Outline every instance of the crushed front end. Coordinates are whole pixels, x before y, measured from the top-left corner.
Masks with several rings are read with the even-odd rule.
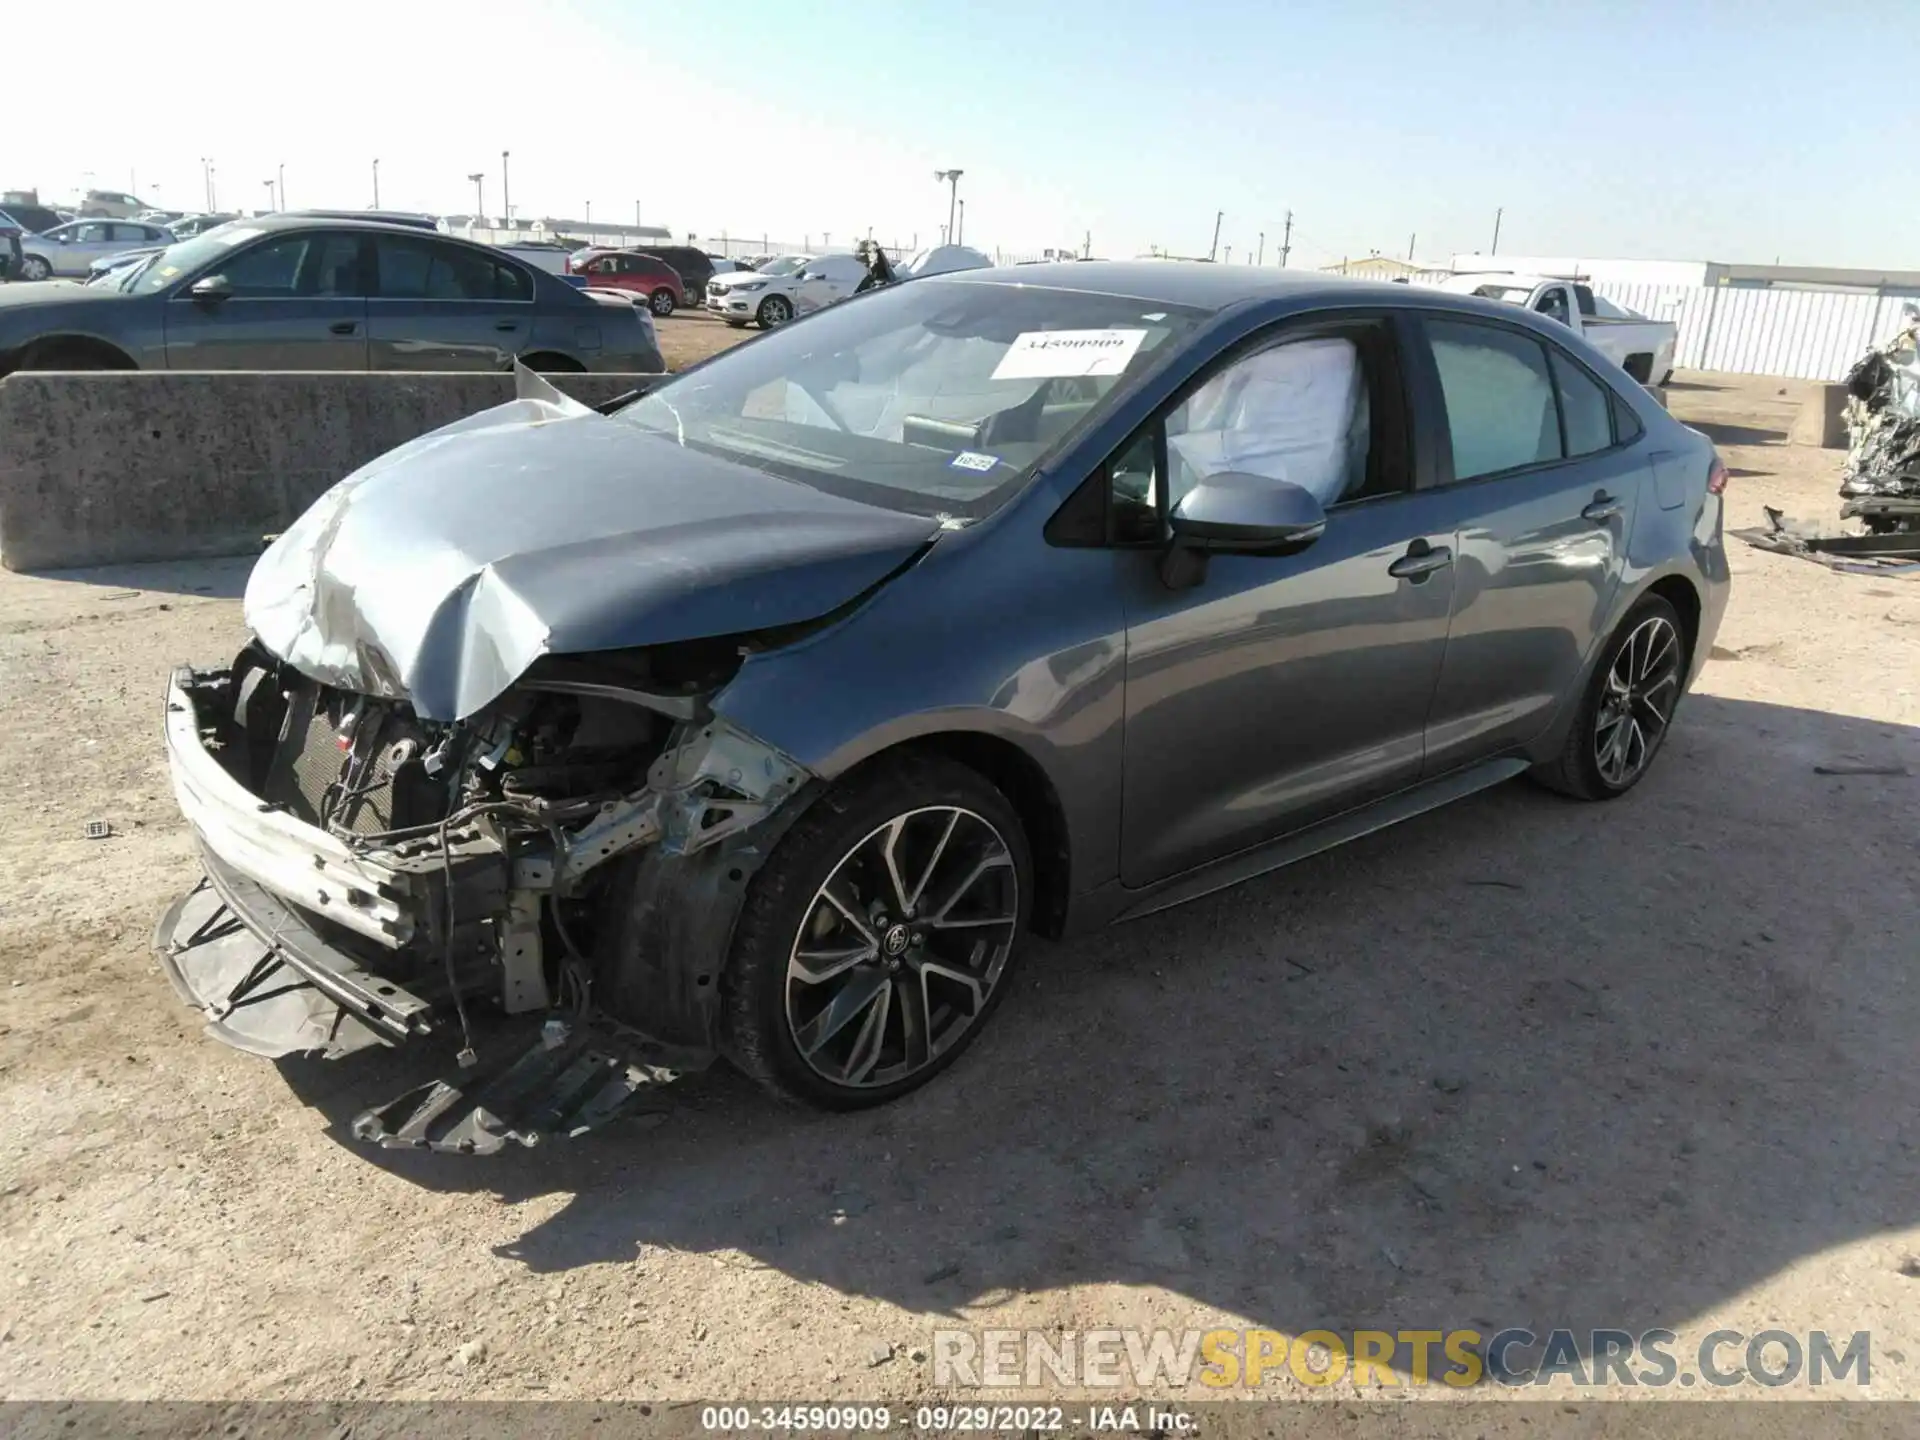
[[[169,683],[164,728],[175,795],[203,850],[205,879],[162,917],[155,947],[180,997],[206,1014],[210,1034],[262,1057],[314,1052],[332,1059],[433,1034],[458,1036],[460,1074],[362,1116],[355,1130],[376,1143],[485,1151],[597,1125],[645,1087],[710,1059],[716,983],[742,882],[765,847],[750,833],[806,784],[803,768],[713,715],[704,699],[740,663],[737,649],[702,644],[579,660],[548,657],[477,714],[451,723],[420,719],[407,702],[342,692],[293,669],[255,642],[224,670],[178,669]],[[519,1017],[517,1042],[475,1044],[492,1016]],[[672,911],[676,951],[637,953]]]

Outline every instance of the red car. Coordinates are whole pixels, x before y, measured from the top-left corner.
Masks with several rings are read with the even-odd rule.
[[[591,252],[583,259],[568,257],[566,273],[584,276],[591,288],[627,290],[647,294],[649,307],[656,316],[670,316],[676,307],[687,303],[681,277],[669,264],[652,256],[625,251]]]

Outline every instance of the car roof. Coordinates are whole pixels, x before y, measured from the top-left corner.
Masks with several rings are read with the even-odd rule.
[[[268,232],[306,228],[345,229],[416,237],[430,235],[437,239],[466,244],[474,243],[414,224],[357,218],[348,211],[335,214],[278,214],[255,217],[240,217],[239,222],[249,227]]]
[[[1323,294],[1358,303],[1406,304],[1411,286],[1349,278],[1335,274],[1189,261],[1149,260],[1056,262],[959,271],[927,276],[915,283],[995,284],[1030,286],[1112,296],[1214,311],[1248,300],[1305,298]]]

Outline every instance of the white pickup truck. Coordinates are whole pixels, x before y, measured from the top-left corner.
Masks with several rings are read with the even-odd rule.
[[[1664,385],[1671,376],[1678,331],[1673,323],[1637,315],[1596,296],[1588,285],[1560,278],[1497,272],[1454,274],[1436,286],[1451,293],[1476,295],[1522,305],[1574,329],[1643,385]]]

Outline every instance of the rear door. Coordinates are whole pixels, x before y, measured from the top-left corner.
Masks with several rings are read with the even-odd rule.
[[[804,313],[821,308],[852,295],[866,274],[866,267],[853,256],[829,256],[809,263],[802,274],[795,293],[795,310]]]
[[[1574,688],[1610,609],[1623,569],[1625,544],[1648,467],[1635,422],[1617,420],[1611,390],[1573,354],[1521,328],[1489,320],[1428,316],[1419,326],[1428,343],[1416,350],[1416,394],[1424,430],[1437,452],[1439,497],[1457,537],[1452,621],[1426,736],[1426,773],[1437,774],[1516,747],[1540,734]]]
[[[266,236],[177,284],[166,302],[164,320],[168,368],[178,370],[364,370],[368,364],[363,237],[352,232],[303,230]],[[194,297],[190,290],[195,281],[217,275],[227,280],[227,294],[219,298]]]
[[[505,370],[532,338],[533,286],[530,276],[514,264],[479,251],[429,238],[383,234],[375,237],[375,285],[367,306],[371,367],[378,370],[458,371],[463,370]]]

